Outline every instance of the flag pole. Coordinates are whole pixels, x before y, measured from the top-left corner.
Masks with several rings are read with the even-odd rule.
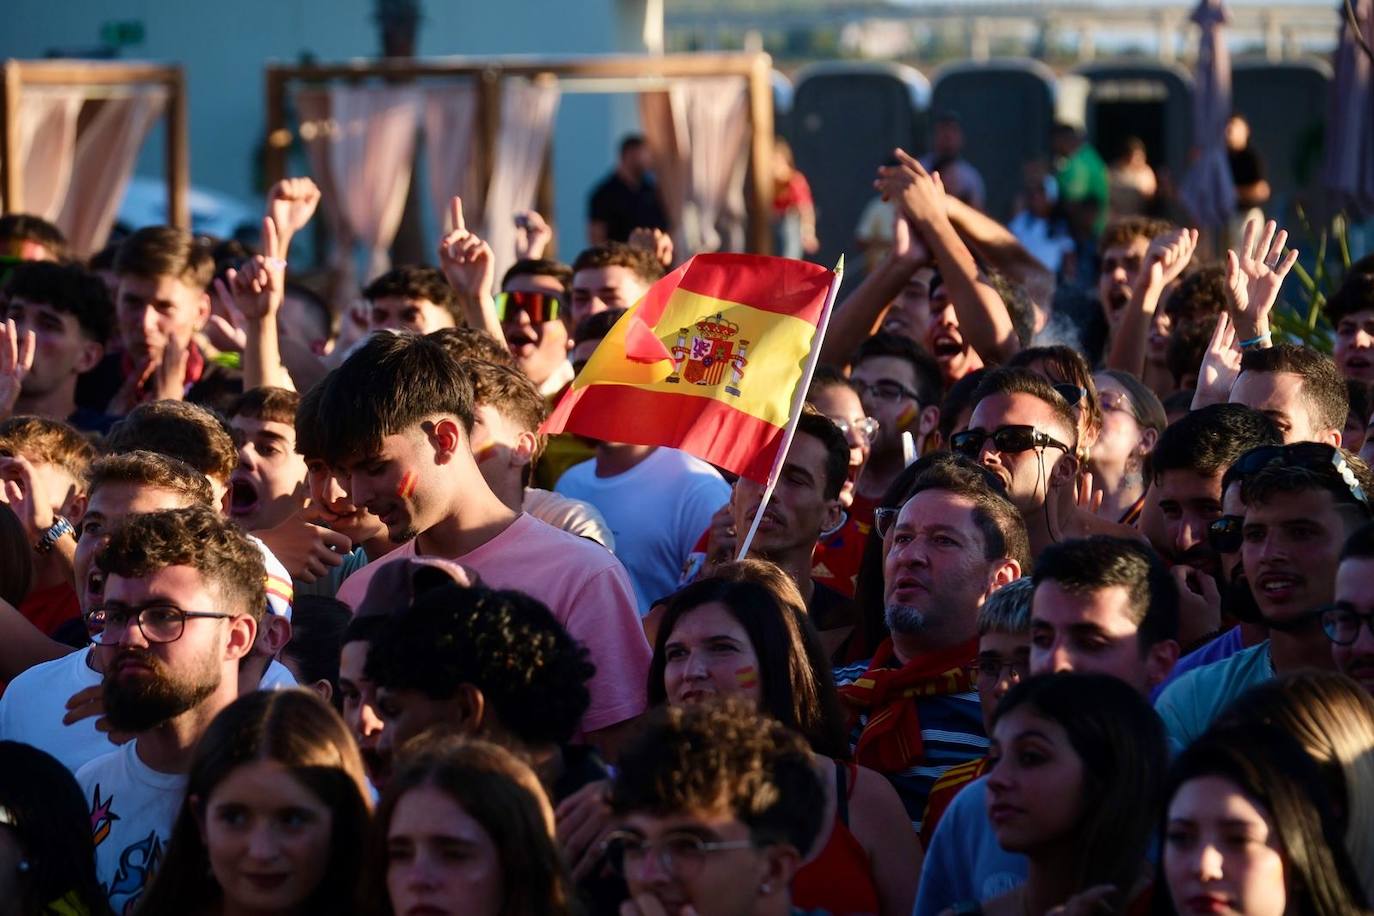
[[[764,511],[770,500],[782,467],[798,426],[804,402],[812,380],[831,315],[844,274],[844,258],[842,254],[833,271],[833,279],[825,301],[812,345],[812,349],[792,401],[789,422],[784,434],[783,440],[770,471],[760,503],[745,537],[741,543],[737,560],[745,559],[759,527]]]

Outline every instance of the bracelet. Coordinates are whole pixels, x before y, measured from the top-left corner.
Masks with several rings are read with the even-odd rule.
[[[1242,341],[1238,344],[1240,349],[1247,349],[1252,347],[1265,345],[1270,343],[1272,339],[1271,333],[1265,333],[1248,340]]]
[[[64,536],[74,532],[74,528],[71,522],[63,516],[57,515],[54,524],[45,531],[34,546],[35,552],[41,555],[49,553],[57,542]]]

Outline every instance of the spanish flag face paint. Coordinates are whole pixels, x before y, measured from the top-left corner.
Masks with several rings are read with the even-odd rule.
[[[417,474],[412,471],[406,471],[403,475],[397,487],[396,494],[398,498],[407,499],[411,497],[415,491],[417,480]]]
[[[473,450],[474,459],[477,464],[481,464],[496,456],[496,447],[497,443],[493,440],[488,440]]]
[[[758,680],[757,671],[754,666],[746,666],[736,670],[735,674],[735,678],[737,686],[743,689],[752,689],[758,686]]]
[[[902,410],[897,419],[897,429],[907,429],[913,421],[915,421],[919,413],[919,407],[915,404],[910,404]]]

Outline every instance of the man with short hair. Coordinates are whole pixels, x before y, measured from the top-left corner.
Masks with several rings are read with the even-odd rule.
[[[13,414],[34,415],[65,421],[84,431],[106,432],[111,419],[101,412],[77,406],[76,395],[78,378],[100,364],[113,326],[113,304],[101,279],[75,265],[36,261],[20,264],[11,271],[0,292],[4,320],[13,323],[22,353],[25,337],[32,333],[31,361],[25,371],[22,358],[11,372],[0,376],[0,417]],[[10,346],[10,334],[6,325],[0,322],[0,346]]]
[[[116,297],[116,320],[123,348],[122,354],[111,356],[120,361],[124,384],[111,400],[105,411],[118,415],[127,414],[134,405],[151,400],[186,400],[224,410],[242,390],[242,380],[238,373],[209,360],[194,340],[194,334],[206,325],[211,311],[207,290],[214,274],[214,261],[209,241],[194,238],[183,229],[165,226],[140,229],[122,243],[113,268],[119,279],[119,291]]]
[[[56,225],[36,215],[20,213],[0,214],[0,263],[7,259],[18,261],[65,261],[69,256],[67,238]]]
[[[1229,401],[1249,406],[1269,416],[1279,429],[1285,443],[1310,441],[1339,446],[1349,410],[1349,402],[1345,381],[1331,358],[1307,347],[1286,343],[1280,343],[1268,348],[1246,350],[1242,355],[1240,372],[1231,389]]]
[[[614,171],[594,189],[589,199],[587,237],[591,245],[604,245],[609,242],[627,242],[632,231],[637,228],[668,230],[669,224],[657,187],[651,176],[652,162],[651,151],[643,135],[632,134],[623,138],[620,144],[617,165]]]
[[[373,280],[362,292],[368,303],[368,330],[374,332],[380,330],[409,331],[422,334],[457,325],[457,302],[454,290],[442,272],[435,268],[407,265],[390,270]]]
[[[653,253],[619,242],[612,242],[582,251],[573,262],[572,298],[569,312],[571,328],[576,329],[582,320],[599,312],[633,306],[655,282],[662,278],[664,269]]]
[[[802,739],[741,701],[732,700],[722,703],[660,708],[624,755],[615,777],[609,801],[622,826],[607,841],[608,858],[628,882],[630,898],[620,909],[621,916],[655,916],[666,913],[692,912],[708,916],[802,916],[790,905],[791,881],[822,830],[825,793],[815,772],[812,754]]]
[[[1331,649],[1321,628],[1320,611],[1332,600],[1340,554],[1348,535],[1370,519],[1369,493],[1374,490],[1374,477],[1362,459],[1331,446],[1304,442],[1282,446],[1266,446],[1243,455],[1236,466],[1245,476],[1240,488],[1245,510],[1242,532],[1242,564],[1259,612],[1270,631],[1270,638],[1223,660],[1186,673],[1163,691],[1155,705],[1172,739],[1184,746],[1197,738],[1230,701],[1251,686],[1303,667],[1332,668]]]
[[[1343,547],[1337,574],[1333,603],[1323,616],[1323,629],[1331,643],[1333,661],[1337,670],[1360,683],[1367,692],[1374,693],[1374,589],[1369,588],[1374,579],[1374,523],[1362,527],[1352,534]]]
[[[237,453],[232,436],[224,422],[218,415],[197,404],[171,400],[160,400],[138,405],[114,426],[102,445],[106,454],[115,454],[141,449],[169,455],[185,461],[208,478],[214,492],[215,506],[222,507],[227,493],[229,479],[237,463]]]
[[[920,455],[930,444],[939,422],[943,384],[940,369],[933,358],[909,338],[883,330],[863,342],[853,356],[849,377],[859,394],[865,413],[879,422],[864,469],[857,483],[851,513],[860,523],[871,524],[873,510],[895,478],[907,466],[902,433],[911,432],[915,455]]]
[[[1166,221],[1139,217],[1129,217],[1109,223],[1100,236],[1099,247],[1102,254],[1097,290],[1099,302],[1110,329],[1115,329],[1130,302],[1148,251],[1151,241],[1172,231],[1174,227]]]
[[[519,260],[507,270],[494,304],[506,343],[519,368],[547,399],[557,394],[575,377],[567,355],[571,345],[572,268],[555,260]]]
[[[519,588],[544,602],[573,636],[587,646],[598,671],[591,685],[592,703],[581,727],[602,750],[614,743],[616,730],[643,712],[649,655],[630,584],[623,569],[605,549],[508,508],[487,486],[473,456],[469,440],[474,420],[472,387],[465,371],[436,340],[411,335],[373,335],[329,377],[321,396],[319,414],[330,419],[319,431],[320,455],[337,470],[353,504],[368,509],[386,525],[390,539],[400,545],[384,563],[371,563],[345,581],[337,597],[356,609],[378,567],[403,558],[430,555],[455,560],[473,569],[491,588]]]
[[[1345,378],[1367,383],[1374,382],[1374,255],[1368,255],[1350,265],[1340,286],[1326,301],[1324,310],[1335,331],[1333,358]]]
[[[1036,558],[1051,545],[1062,540],[1098,534],[1135,537],[1134,529],[1097,516],[1076,504],[1077,469],[1077,418],[1073,408],[1043,377],[1025,368],[1000,368],[989,372],[978,385],[968,429],[951,436],[952,450],[980,463],[1003,481],[1007,496],[1021,513],[1030,542],[1031,556]]]
[[[236,401],[229,414],[229,425],[238,449],[238,463],[229,477],[227,514],[248,532],[274,528],[304,508],[308,494],[305,463],[296,450],[294,422],[300,399],[296,392],[274,387],[262,387],[248,390]]]
[[[856,724],[851,737],[856,762],[886,775],[898,792],[918,832],[931,785],[949,768],[985,754],[987,743],[970,669],[978,650],[976,610],[994,590],[1018,578],[1030,559],[1026,533],[1019,514],[983,469],[960,457],[942,454],[921,459],[910,497],[900,509],[877,519],[877,530],[883,535],[885,620],[890,633],[871,660],[836,669],[836,682]]]

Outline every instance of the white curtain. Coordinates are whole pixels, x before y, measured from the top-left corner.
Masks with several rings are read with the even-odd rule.
[[[431,200],[442,227],[448,230],[449,200],[456,194],[463,199],[466,213],[481,214],[482,195],[473,168],[476,146],[476,118],[478,106],[478,89],[473,83],[453,83],[427,89],[424,98],[424,116],[425,138]]]
[[[506,79],[502,91],[500,127],[493,154],[495,167],[486,194],[484,236],[494,252],[496,277],[500,278],[514,260],[514,213],[533,207],[551,133],[561,94],[556,83],[542,84],[520,79]]]
[[[35,86],[21,92],[18,113],[19,160],[23,164],[22,211],[56,222],[66,198],[74,165],[78,118],[84,99],[84,89],[77,87],[57,87]]]
[[[295,94],[295,102],[300,123],[299,131],[305,148],[311,175],[321,191],[321,211],[333,242],[328,263],[335,276],[337,298],[349,306],[359,297],[359,287],[353,253],[355,242],[342,213],[330,152],[334,130],[330,108],[330,95],[327,89],[302,89]]]
[[[107,240],[141,147],[150,129],[165,107],[168,95],[164,86],[134,88],[126,95],[103,100],[99,109],[77,138],[65,200],[56,221],[65,234],[75,255],[85,257],[97,251]]]
[[[364,280],[371,280],[391,267],[388,250],[399,227],[413,168],[416,132],[423,97],[412,88],[336,86],[329,89],[330,135],[328,158],[341,219],[347,227],[349,236],[363,246],[368,257]]]

